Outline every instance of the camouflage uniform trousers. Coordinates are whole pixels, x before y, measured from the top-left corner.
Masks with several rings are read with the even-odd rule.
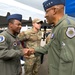
[[[26,59],[28,58],[25,58],[25,67],[24,65],[25,71],[25,75],[38,75],[38,71],[41,64],[41,57],[39,56],[35,56],[37,57],[30,58]]]

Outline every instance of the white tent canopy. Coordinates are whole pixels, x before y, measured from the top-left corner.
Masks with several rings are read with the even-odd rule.
[[[23,15],[23,19],[29,19],[29,17],[32,17],[33,20],[35,18],[37,17],[37,18],[40,18],[41,19],[44,20],[45,18],[44,18],[44,14],[46,13],[43,10],[40,10],[30,6],[14,0],[0,0],[0,15],[6,16],[7,12],[10,12],[12,15],[13,13],[19,13]],[[37,7],[39,6],[39,3],[37,3],[38,5]],[[25,2],[26,0],[24,0]],[[39,0],[40,2],[41,0]],[[40,8],[42,8],[41,6]],[[38,0],[35,0],[38,1]],[[20,0],[21,1],[21,0]],[[22,0],[23,1],[23,0]]]

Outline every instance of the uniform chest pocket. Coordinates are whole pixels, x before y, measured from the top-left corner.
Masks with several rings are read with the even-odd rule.
[[[9,44],[9,49],[19,49],[20,43],[15,41]]]
[[[55,37],[51,38],[50,39],[50,43],[51,45],[54,41],[55,42],[56,37],[55,39]]]
[[[20,45],[21,45],[20,41],[14,41],[16,42],[12,42],[14,43],[12,44],[14,49],[19,49]]]
[[[50,39],[50,46],[53,47],[53,45],[55,49],[56,48],[59,50],[60,45],[59,41],[55,35],[54,37]]]

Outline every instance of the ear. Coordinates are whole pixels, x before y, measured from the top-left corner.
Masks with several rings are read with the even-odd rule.
[[[56,4],[56,6],[54,6],[54,15],[58,13],[59,12],[59,8]]]
[[[12,27],[13,24],[11,23],[9,23],[9,27]]]
[[[54,8],[53,16],[54,14],[55,16],[57,12],[57,8]]]
[[[35,24],[36,23],[31,24],[34,26]]]

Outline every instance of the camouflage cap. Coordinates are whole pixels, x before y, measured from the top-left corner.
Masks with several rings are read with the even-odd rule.
[[[43,21],[37,18],[36,18],[31,22],[34,23],[41,23],[42,25]]]

